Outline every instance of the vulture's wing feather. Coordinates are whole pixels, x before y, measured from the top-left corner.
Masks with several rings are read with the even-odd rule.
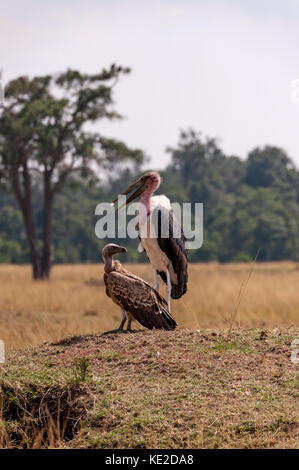
[[[145,327],[151,329],[155,328],[169,330],[173,330],[177,325],[167,308],[167,303],[161,295],[147,283],[140,278],[128,272],[120,272],[112,271],[107,278],[107,285],[111,298],[126,311],[130,313],[135,320]]]

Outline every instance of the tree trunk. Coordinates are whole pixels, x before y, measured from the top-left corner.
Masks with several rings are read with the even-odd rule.
[[[33,279],[43,279],[42,270],[42,265],[40,251],[38,245],[38,241],[36,235],[35,226],[32,213],[32,207],[28,212],[27,208],[23,213],[23,217],[25,224],[26,232],[29,245],[31,259],[33,275]]]
[[[38,241],[35,222],[33,214],[32,205],[31,183],[29,170],[25,161],[22,166],[22,192],[20,188],[20,175],[18,169],[15,169],[12,180],[12,186],[19,204],[23,218],[29,247],[33,274],[33,279],[37,280],[44,279],[49,279],[51,268],[53,261],[52,238],[52,206],[53,194],[50,185],[51,174],[45,169],[44,178],[44,203],[43,226],[43,247],[41,255]]]
[[[48,279],[50,275],[50,272],[53,261],[52,236],[52,202],[53,196],[51,191],[50,182],[50,174],[45,169],[44,178],[44,203],[43,226],[43,241],[42,264],[42,275],[44,279]]]
[[[32,267],[33,279],[42,279],[42,267],[41,258],[36,231],[35,223],[33,215],[32,207],[31,186],[30,177],[26,163],[24,163],[22,175],[23,177],[23,194],[20,188],[19,173],[17,168],[15,170],[12,181],[12,185],[21,210],[24,222],[30,252]]]

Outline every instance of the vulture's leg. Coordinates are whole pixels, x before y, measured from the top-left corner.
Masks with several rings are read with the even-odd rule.
[[[121,321],[120,326],[116,329],[105,332],[102,335],[117,333],[124,332],[123,328],[127,319],[127,317],[124,310],[122,308],[121,311]]]
[[[118,329],[119,332],[123,331],[123,328],[126,322],[127,318],[127,316],[124,310],[121,308],[120,312],[121,316],[121,321],[120,325]]]
[[[128,320],[127,329],[126,331],[128,332],[135,333],[138,331],[136,330],[131,329],[131,327],[132,319],[130,315],[127,316]]]
[[[127,330],[125,331],[132,333],[136,333],[141,332],[146,330],[139,330],[131,329],[131,324],[133,319],[130,314],[127,313],[128,324],[127,325]]]
[[[158,292],[159,290],[159,285],[158,280],[157,271],[153,266],[154,280],[154,290],[155,288]]]
[[[171,290],[172,289],[170,275],[168,268],[166,272],[167,278],[167,295],[168,309],[170,313],[170,306]]]
[[[123,330],[123,328],[126,321],[126,318],[124,318],[123,320],[122,318],[119,328],[115,331],[122,332]]]

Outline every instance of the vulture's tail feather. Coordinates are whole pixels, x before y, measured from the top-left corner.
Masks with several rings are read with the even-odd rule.
[[[162,315],[162,317],[163,329],[168,330],[173,330],[176,328],[177,324],[173,317],[172,317],[170,313],[166,308],[162,307],[161,311]]]

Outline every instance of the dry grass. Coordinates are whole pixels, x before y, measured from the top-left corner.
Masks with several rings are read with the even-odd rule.
[[[106,336],[81,336],[66,339],[55,344],[46,343],[38,347],[8,352],[6,363],[0,366],[0,447],[134,448],[298,448],[299,430],[298,391],[298,365],[291,362],[291,342],[299,336],[299,328],[276,328],[272,329],[238,329],[230,332],[217,330],[187,331],[183,330],[174,332],[152,331]]]
[[[118,326],[120,317],[117,307],[106,297],[102,280],[103,265],[66,265],[53,267],[51,282],[32,282],[30,267],[24,266],[0,265],[0,338],[4,340],[7,349],[39,344],[43,341],[54,341],[69,335],[96,333]],[[271,327],[283,325],[299,325],[299,267],[296,263],[284,262],[282,263],[264,263],[256,265],[246,288],[242,293],[240,305],[235,313],[235,307],[242,284],[246,283],[251,267],[247,264],[232,264],[220,265],[216,263],[204,264],[192,264],[189,268],[189,285],[188,292],[182,299],[172,302],[172,312],[178,323],[180,328],[196,329],[200,328],[255,327]],[[152,283],[152,270],[149,264],[127,264],[127,268]]]

